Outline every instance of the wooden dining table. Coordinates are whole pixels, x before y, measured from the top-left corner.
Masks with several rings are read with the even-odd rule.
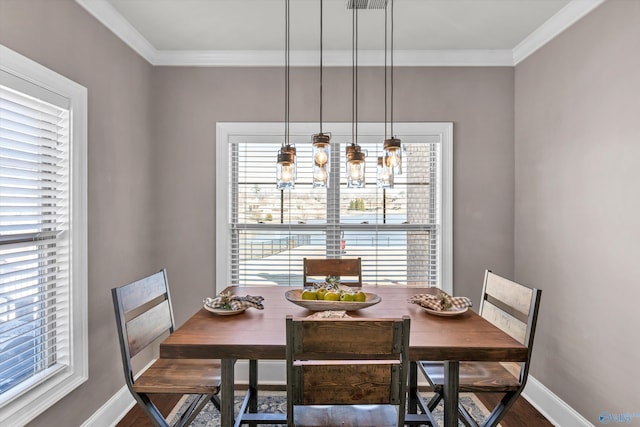
[[[237,423],[234,407],[234,367],[236,360],[249,360],[249,397],[237,417],[244,423],[258,420],[279,423],[286,423],[286,414],[255,414],[257,407],[257,360],[286,360],[285,316],[308,317],[312,312],[285,299],[285,292],[293,288],[282,286],[234,286],[226,289],[237,295],[259,295],[264,297],[264,310],[250,308],[238,315],[228,316],[217,315],[202,308],[160,344],[160,358],[206,358],[221,359],[221,427],[230,427]],[[429,424],[433,419],[419,399],[416,362],[424,360],[445,362],[444,409],[444,426],[449,427],[457,426],[459,371],[459,361],[500,361],[521,362],[526,360],[527,348],[471,310],[453,317],[444,317],[431,314],[419,306],[408,302],[411,295],[440,292],[435,288],[389,285],[363,286],[365,293],[374,293],[381,297],[381,301],[369,307],[348,313],[351,317],[368,318],[399,318],[406,314],[411,318],[409,358],[412,362],[409,377],[408,424]]]

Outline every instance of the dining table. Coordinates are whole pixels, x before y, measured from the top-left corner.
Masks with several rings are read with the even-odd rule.
[[[276,286],[231,286],[224,290],[236,295],[264,296],[263,310],[250,308],[239,314],[231,316],[221,316],[201,308],[160,344],[160,358],[221,359],[221,427],[229,427],[246,423],[253,425],[257,423],[286,423],[286,414],[257,414],[258,360],[286,360],[286,339],[285,316],[306,317],[314,313],[288,300],[284,294],[295,287]],[[380,297],[378,304],[346,313],[353,318],[400,318],[406,314],[411,317],[409,358],[410,363],[407,424],[418,425],[435,424],[432,415],[419,395],[416,364],[422,361],[444,361],[445,383],[443,389],[444,414],[443,419],[444,427],[458,426],[459,361],[472,361],[524,362],[527,356],[526,347],[470,309],[455,316],[438,316],[407,300],[415,294],[436,294],[441,291],[437,288],[396,285],[365,286],[361,289],[367,294],[374,294]],[[234,407],[234,367],[237,360],[249,360],[249,392],[237,416]]]

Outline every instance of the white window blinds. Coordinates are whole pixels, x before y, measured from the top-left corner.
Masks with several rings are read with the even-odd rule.
[[[219,178],[226,183],[226,188],[218,188],[218,230],[224,240],[218,239],[218,269],[226,272],[223,284],[271,284],[298,286],[302,285],[302,261],[304,257],[320,258],[361,257],[364,283],[434,286],[441,286],[451,273],[444,274],[442,269],[450,263],[449,249],[443,250],[443,237],[451,234],[449,222],[442,219],[451,215],[442,195],[450,195],[450,188],[443,192],[443,185],[449,173],[450,141],[450,124],[405,124],[404,134],[401,123],[394,125],[403,144],[403,174],[395,176],[394,188],[382,189],[376,186],[376,157],[381,156],[384,126],[380,124],[360,124],[358,142],[366,153],[366,188],[347,188],[345,174],[345,146],[351,142],[351,125],[347,123],[326,124],[325,129],[332,129],[330,185],[328,189],[312,187],[311,135],[317,131],[317,124],[291,124],[291,140],[297,148],[297,176],[295,189],[280,191],[275,186],[276,153],[282,142],[282,125],[274,124],[247,125],[237,124],[219,124],[218,147]]]
[[[33,383],[45,377],[48,372],[69,366],[69,335],[64,332],[70,323],[69,282],[69,214],[70,210],[69,155],[70,108],[47,102],[0,85],[0,402],[11,396],[10,390],[24,383]],[[67,103],[61,97],[58,104]]]

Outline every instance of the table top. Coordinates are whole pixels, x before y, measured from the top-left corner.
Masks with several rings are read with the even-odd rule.
[[[308,317],[312,312],[285,299],[285,291],[295,288],[283,286],[241,286],[228,288],[234,293],[240,295],[260,295],[264,297],[264,311],[251,308],[240,314],[231,316],[219,316],[202,308],[189,319],[160,345],[160,356],[170,358],[197,358],[275,360],[282,360],[286,358],[285,316]],[[377,304],[357,311],[347,312],[351,317],[368,318],[392,318],[407,315],[411,317],[410,360],[427,360],[526,361],[527,348],[471,310],[454,317],[440,317],[428,313],[418,305],[406,302],[411,295],[426,293],[437,293],[438,289],[400,286],[364,286],[363,291],[380,295],[382,301]]]

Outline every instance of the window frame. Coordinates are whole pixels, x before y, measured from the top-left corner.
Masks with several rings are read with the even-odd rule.
[[[215,292],[221,292],[230,282],[230,254],[228,250],[229,231],[228,189],[231,171],[228,162],[230,139],[239,135],[259,136],[264,135],[273,136],[282,135],[284,125],[279,122],[248,123],[244,122],[218,122],[217,126],[216,141],[216,285]],[[451,294],[453,287],[452,272],[453,264],[453,213],[452,209],[453,193],[453,124],[449,122],[420,122],[418,123],[394,123],[394,129],[398,135],[418,136],[422,135],[437,136],[441,144],[441,211],[441,222],[442,230],[440,244],[441,261],[438,287]],[[317,123],[290,123],[290,134],[310,136],[317,132]],[[358,123],[358,135],[379,135],[384,128],[383,123]],[[351,123],[325,123],[324,129],[341,129],[346,127],[350,129]],[[276,153],[274,153],[274,187],[275,185],[275,161]],[[375,185],[373,182],[366,185]]]
[[[17,78],[15,85],[11,85],[12,89],[32,95],[36,92],[48,91],[68,99],[71,121],[69,142],[70,180],[70,207],[69,238],[70,242],[69,259],[70,283],[70,322],[64,332],[69,338],[69,366],[51,373],[46,378],[18,392],[0,407],[0,424],[7,422],[19,425],[24,425],[48,409],[87,380],[89,372],[88,347],[88,308],[87,219],[87,89],[75,82],[35,62],[0,44],[0,70]]]

